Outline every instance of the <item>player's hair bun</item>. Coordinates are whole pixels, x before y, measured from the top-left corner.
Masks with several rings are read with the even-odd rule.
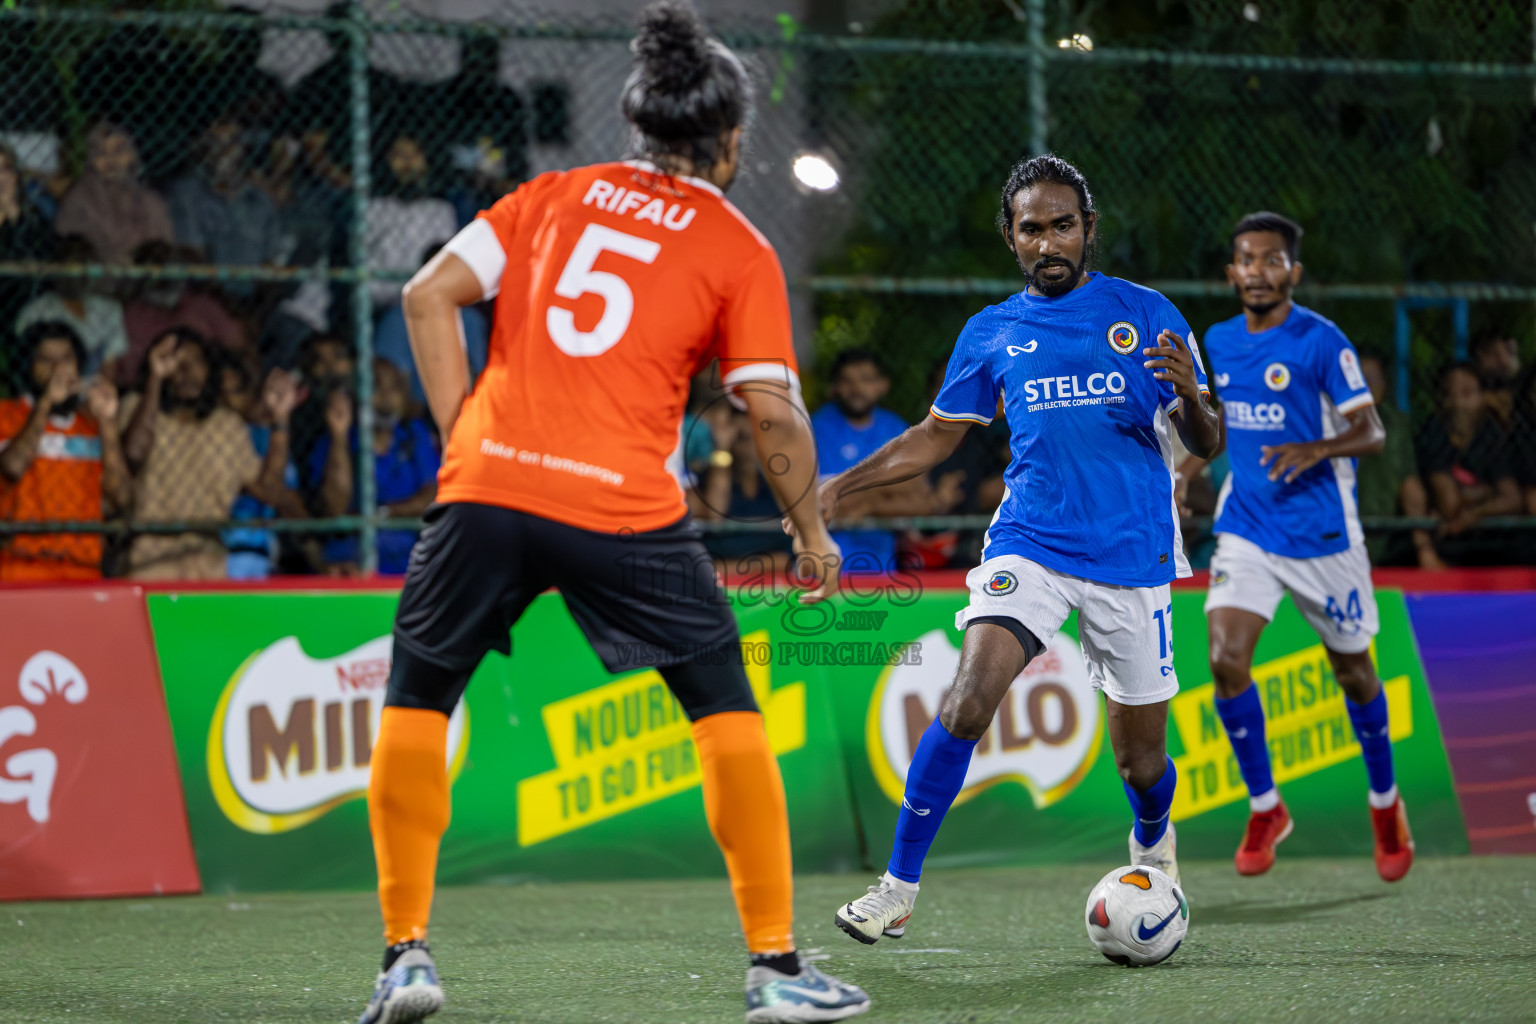
[[[709,38],[697,13],[688,5],[677,0],[663,0],[644,9],[640,16],[640,28],[632,46],[648,85],[653,91],[674,95],[686,92],[697,84],[708,71],[710,61]]]
[[[659,0],[642,10],[638,33],[630,46],[637,59],[621,96],[621,110],[637,131],[636,151],[640,155],[674,154],[688,156],[698,167],[714,163],[719,135],[744,123],[751,100],[751,85],[741,61],[725,46],[710,36],[698,14],[686,0]]]

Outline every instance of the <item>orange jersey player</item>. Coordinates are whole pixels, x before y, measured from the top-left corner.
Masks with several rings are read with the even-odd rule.
[[[690,378],[718,356],[726,385],[761,379],[792,393],[798,386],[783,273],[771,245],[708,179],[665,172],[647,161],[625,161],[544,174],[499,201],[445,248],[472,269],[485,296],[499,296],[487,367],[473,395],[465,401],[444,456],[439,501],[498,504],[601,533],[654,530],[677,522],[687,509],[666,460],[676,446]]]
[[[792,868],[783,783],[742,663],[739,632],[667,459],[676,446],[690,377],[714,360],[756,426],[756,451],[794,528],[799,567],[821,597],[836,578],[837,552],[813,500],[816,454],[799,392],[782,270],[770,245],[722,195],[736,170],[751,91],[740,60],[706,32],[690,6],[665,0],[646,9],[622,103],[634,131],[635,159],[543,175],[502,199],[456,236],[406,287],[403,305],[424,392],[448,439],[438,494],[410,563],[394,627],[394,659],[372,769],[369,804],[386,938],[385,966],[359,1024],[403,1024],[434,1013],[444,999],[426,938],[438,848],[449,814],[447,719],[487,650],[509,651],[509,629],[537,594],[554,586],[610,672],[656,666],[690,720],[698,752],[706,817],[724,855],[748,947],[747,1018],[749,1022],[836,1021],[867,1010],[868,995],[799,959],[792,935]],[[458,324],[459,308],[491,297],[497,302],[488,365],[469,398]]]

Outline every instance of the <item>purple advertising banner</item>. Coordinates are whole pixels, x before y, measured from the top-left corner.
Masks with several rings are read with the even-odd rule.
[[[1536,853],[1536,668],[1536,592],[1474,594],[1466,593],[1409,595],[1406,602],[1419,646],[1473,853]]]

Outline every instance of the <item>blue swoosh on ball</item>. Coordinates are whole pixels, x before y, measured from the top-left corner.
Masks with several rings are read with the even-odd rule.
[[[1179,912],[1179,908],[1175,907],[1173,911],[1159,922],[1154,928],[1148,929],[1144,923],[1144,919],[1138,920],[1137,929],[1137,938],[1142,942],[1147,942],[1156,937],[1170,922]]]

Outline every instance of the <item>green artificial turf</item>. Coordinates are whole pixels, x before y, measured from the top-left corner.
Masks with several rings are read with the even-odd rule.
[[[937,1024],[1036,1021],[1110,1024],[1155,1022],[1534,1021],[1536,1014],[1536,858],[1422,859],[1401,884],[1381,884],[1367,860],[1284,859],[1262,879],[1240,879],[1227,861],[1184,864],[1192,927],[1182,949],[1161,967],[1133,970],[1111,965],[1088,946],[1083,923],[1086,892],[1109,865],[931,871],[905,938],[861,947],[833,927],[833,911],[873,880],[864,876],[805,876],[797,881],[798,934],[802,951],[827,955],[822,968],[864,986],[875,1000],[867,1021]],[[377,909],[370,893],[86,901],[0,906],[0,1019],[31,1024],[175,1024],[179,1022],[340,1022],[354,1020],[369,992],[379,953]],[[444,889],[437,896],[432,942],[450,1003],[434,1022],[729,1022],[743,1019],[744,950],[723,879]]]

